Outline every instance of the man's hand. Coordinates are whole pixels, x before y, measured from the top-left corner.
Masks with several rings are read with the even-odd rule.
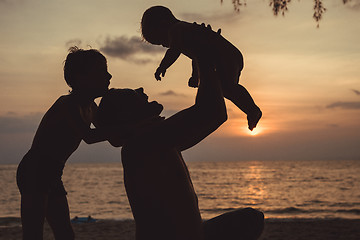
[[[154,75],[155,75],[156,80],[161,81],[161,79],[160,74],[163,78],[165,75],[166,71],[167,70],[160,67],[158,67]]]
[[[206,25],[204,24],[206,23],[202,23],[200,24],[201,26],[210,30],[213,31],[211,25],[210,24]],[[217,34],[221,35],[221,29],[219,28],[216,33],[219,33]],[[193,24],[197,24],[198,26],[199,24],[196,23],[198,22],[194,22]]]

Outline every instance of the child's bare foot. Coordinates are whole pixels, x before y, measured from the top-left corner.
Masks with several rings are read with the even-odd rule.
[[[258,107],[256,110],[247,115],[248,124],[249,130],[251,130],[252,131],[256,126],[262,116],[262,113],[260,109]]]
[[[199,78],[197,77],[192,76],[189,80],[188,82],[188,86],[190,87],[197,88],[199,84]]]

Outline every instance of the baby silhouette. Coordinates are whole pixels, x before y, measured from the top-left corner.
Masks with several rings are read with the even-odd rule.
[[[216,32],[212,30],[210,26],[205,27],[205,24],[190,23],[183,21],[177,19],[168,8],[161,6],[155,6],[145,10],[141,22],[142,37],[148,42],[155,45],[161,45],[168,48],[165,55],[155,73],[155,78],[158,80],[165,76],[166,70],[177,60],[181,53],[192,59],[192,76],[190,77],[188,85],[191,87],[197,87],[199,83],[198,65],[197,60],[198,56],[207,55],[217,73],[220,76],[224,97],[231,101],[247,115],[248,125],[249,129],[253,130],[256,126],[262,115],[260,108],[256,105],[249,92],[243,86],[239,84],[239,78],[244,65],[243,61],[243,57],[240,51],[220,34],[220,29]]]

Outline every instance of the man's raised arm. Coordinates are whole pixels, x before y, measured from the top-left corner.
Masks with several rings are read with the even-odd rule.
[[[199,65],[200,83],[197,94],[195,104],[191,107],[183,110],[165,120],[163,127],[159,129],[158,136],[159,143],[163,146],[175,147],[180,150],[184,150],[193,146],[202,140],[214,131],[227,120],[227,116],[225,104],[221,86],[219,76],[215,71],[213,65],[204,58],[199,60]]]

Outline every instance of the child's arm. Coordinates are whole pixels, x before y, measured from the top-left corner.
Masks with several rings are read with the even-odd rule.
[[[96,114],[97,114],[97,106],[94,102],[89,108],[91,113],[87,112],[86,114],[82,113],[81,108],[71,100],[67,101],[64,99],[62,104],[61,111],[66,122],[67,126],[71,128],[73,133],[76,137],[80,138],[86,142],[87,144],[91,144],[104,141],[108,141],[114,146],[121,146],[122,142],[121,139],[126,139],[130,134],[132,130],[126,126],[122,127],[103,127],[98,126]],[[116,141],[112,142],[112,138],[116,134],[117,136]],[[90,123],[94,124],[95,128],[90,128]]]
[[[130,134],[131,136],[131,128],[124,126],[125,127],[120,127],[116,126],[118,127],[101,127],[93,129],[89,128],[88,130],[84,132],[83,139],[87,144],[91,144],[104,141],[108,141],[111,145],[115,147],[119,147],[123,145],[124,139],[127,139]]]
[[[83,139],[87,144],[90,144],[99,142],[104,141],[108,141],[112,146],[117,147],[121,147],[123,144],[124,139],[126,139],[130,136],[133,131],[133,127],[131,126],[100,126],[98,122],[98,106],[93,102],[91,106],[92,112],[92,118],[91,120],[95,127],[95,129],[93,129],[89,128],[85,133]]]
[[[101,127],[93,129],[91,129],[84,134],[83,140],[88,144],[96,143],[99,142],[104,141],[108,141],[112,146],[117,147],[121,147],[126,139],[127,139],[132,135],[134,127],[132,126],[112,126],[110,127]]]
[[[165,75],[165,73],[168,68],[177,60],[181,53],[180,51],[169,48],[166,52],[166,53],[160,64],[155,73],[155,77],[159,82],[161,79],[160,74],[163,78]]]
[[[135,124],[129,123],[131,124],[121,125],[115,125],[108,127],[112,131],[109,131],[108,140],[111,145],[115,147],[119,147],[123,146],[124,143],[132,137],[145,129],[149,126],[156,124],[160,121],[164,120],[165,118],[166,117],[156,116],[151,116],[151,117],[143,119],[142,121],[138,122]]]

